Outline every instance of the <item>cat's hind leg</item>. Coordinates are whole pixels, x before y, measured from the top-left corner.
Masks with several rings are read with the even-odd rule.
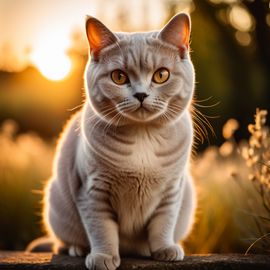
[[[185,239],[188,235],[191,229],[194,222],[195,213],[196,207],[196,195],[195,188],[194,188],[191,176],[188,174],[186,174],[184,182],[184,187],[182,201],[179,211],[176,225],[174,233],[174,239],[176,243],[180,241]]]
[[[69,245],[68,252],[69,256],[76,257],[82,257],[86,256],[89,252],[89,250],[81,246],[77,245],[71,245],[70,247]]]

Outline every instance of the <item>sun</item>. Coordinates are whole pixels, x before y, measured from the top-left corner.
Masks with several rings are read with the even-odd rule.
[[[71,61],[69,57],[66,53],[66,49],[67,45],[64,39],[54,38],[47,36],[47,38],[42,41],[37,47],[35,47],[30,56],[31,61],[39,70],[43,76],[50,80],[56,81],[65,79],[71,71],[72,65]]]
[[[62,52],[46,52],[46,50],[42,50],[44,51],[36,51],[31,57],[33,62],[42,74],[45,77],[50,80],[63,80],[69,73],[71,69],[71,62],[68,56]]]

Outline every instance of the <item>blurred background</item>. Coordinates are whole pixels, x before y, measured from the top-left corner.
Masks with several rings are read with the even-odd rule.
[[[195,106],[201,119],[197,121],[203,134],[209,133],[208,139],[198,142],[197,153],[192,166],[199,196],[199,205],[197,219],[193,232],[186,244],[188,253],[227,252],[245,252],[254,241],[268,232],[270,212],[263,203],[261,187],[265,188],[265,194],[269,191],[262,179],[263,174],[269,175],[266,164],[270,159],[270,143],[256,148],[252,143],[257,137],[246,127],[253,122],[256,108],[270,109],[270,0],[147,0],[114,0],[0,0],[0,249],[24,249],[28,242],[43,234],[40,219],[42,189],[51,172],[51,166],[57,139],[67,119],[81,107],[83,100],[83,74],[88,55],[88,46],[84,31],[85,14],[89,14],[98,18],[113,31],[147,31],[160,28],[175,14],[181,11],[190,13],[192,20],[191,55],[196,71],[196,87]],[[266,141],[269,136],[265,113],[257,110],[256,129]],[[255,159],[250,163],[251,155],[260,152],[261,164]],[[260,171],[257,179],[250,181],[256,170]],[[208,121],[212,124],[215,135],[212,134]],[[265,251],[262,245],[255,250]]]

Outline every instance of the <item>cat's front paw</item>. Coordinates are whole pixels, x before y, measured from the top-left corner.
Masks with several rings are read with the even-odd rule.
[[[97,253],[93,254],[91,253],[87,255],[85,262],[86,267],[90,270],[115,270],[120,264],[120,257],[116,255],[114,256],[102,253]]]
[[[175,244],[164,248],[162,248],[154,252],[152,252],[152,255],[153,259],[161,261],[179,261],[183,260],[184,256],[184,252],[183,248],[179,245]]]

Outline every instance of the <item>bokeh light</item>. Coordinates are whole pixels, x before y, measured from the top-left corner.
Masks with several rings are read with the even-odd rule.
[[[246,9],[238,5],[233,5],[230,11],[229,18],[231,23],[234,27],[240,31],[245,32],[250,31],[253,25],[253,23],[252,19],[250,15]]]

